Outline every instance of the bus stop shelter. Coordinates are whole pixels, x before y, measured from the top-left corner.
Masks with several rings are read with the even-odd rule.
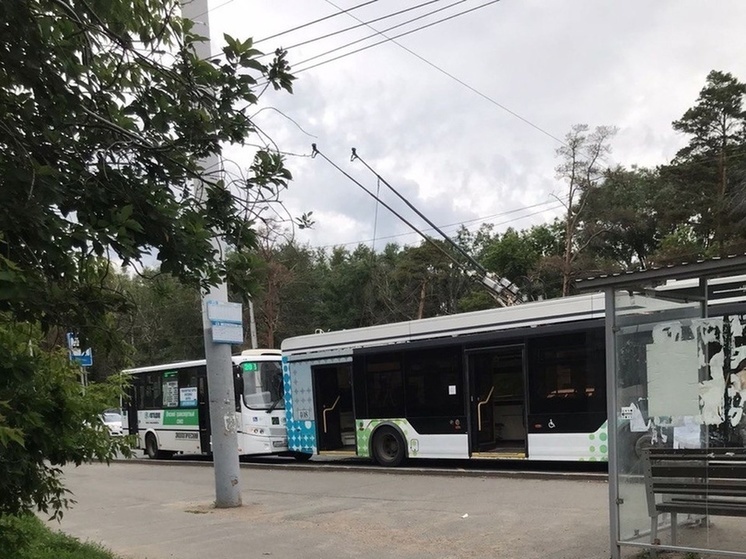
[[[743,528],[746,515],[746,332],[746,254],[647,270],[596,277],[577,282],[580,290],[605,292],[610,528],[611,559],[652,555],[659,550],[668,550],[672,557],[712,556],[723,557],[746,557],[746,532]]]

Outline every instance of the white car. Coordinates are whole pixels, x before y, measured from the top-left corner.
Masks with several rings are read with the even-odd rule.
[[[108,410],[101,414],[101,419],[104,424],[108,428],[111,435],[114,436],[123,436],[124,432],[123,433],[122,416],[118,410]]]

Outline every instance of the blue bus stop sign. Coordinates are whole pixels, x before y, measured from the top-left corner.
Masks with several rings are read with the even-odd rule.
[[[78,363],[82,367],[88,367],[92,366],[93,359],[92,358],[92,350],[89,348],[85,350],[81,350],[78,338],[74,333],[69,332],[67,335],[67,343],[69,351],[70,360]]]

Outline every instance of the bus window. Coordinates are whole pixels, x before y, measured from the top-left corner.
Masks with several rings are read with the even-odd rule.
[[[189,368],[178,371],[179,401],[179,407],[197,407],[198,389],[198,378],[201,373],[206,376],[206,368]]]
[[[162,392],[163,406],[165,408],[174,408],[179,406],[179,387],[178,372],[175,371],[163,372]]]
[[[245,405],[252,409],[267,410],[282,409],[284,396],[281,366],[279,362],[268,361],[264,362],[245,362],[240,365],[243,383],[243,397]]]
[[[158,409],[162,408],[162,373],[158,372],[148,373],[144,375],[144,381],[142,387],[142,409]]]

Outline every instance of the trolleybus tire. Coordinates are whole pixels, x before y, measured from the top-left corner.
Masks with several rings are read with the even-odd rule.
[[[372,451],[373,457],[379,465],[389,467],[396,467],[401,465],[406,458],[406,447],[404,439],[398,430],[389,426],[382,426],[375,431],[372,443]]]
[[[636,440],[634,448],[635,454],[638,458],[642,458],[645,449],[649,448],[653,446],[652,436],[646,432]]]
[[[300,452],[292,452],[292,456],[296,461],[301,462],[306,462],[310,460],[312,456],[312,454]]]

